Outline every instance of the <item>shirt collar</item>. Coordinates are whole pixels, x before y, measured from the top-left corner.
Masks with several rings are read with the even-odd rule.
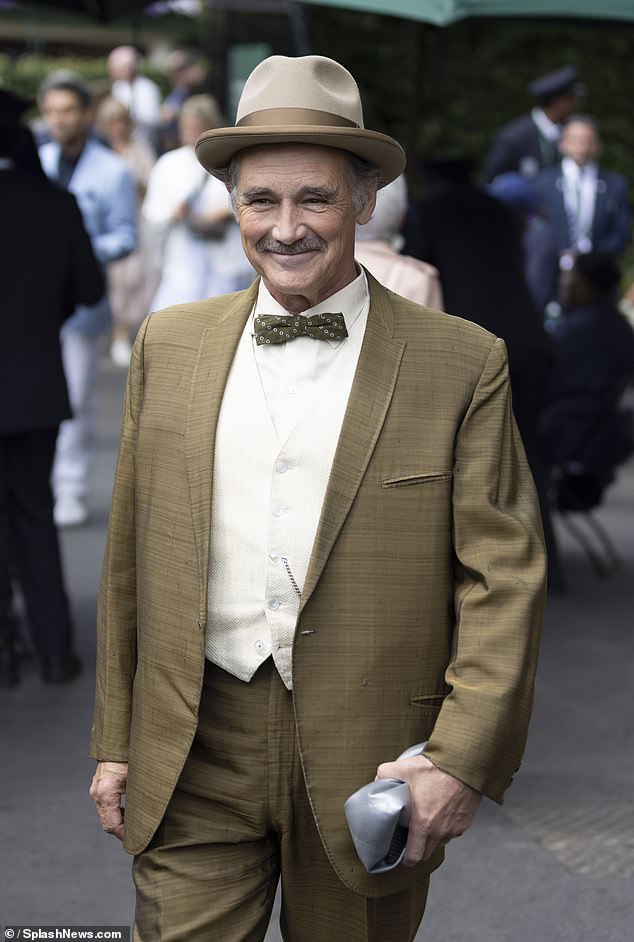
[[[549,119],[543,110],[538,107],[534,107],[531,112],[531,116],[541,134],[548,140],[554,142],[558,141],[561,135],[561,129],[559,125]]]
[[[345,319],[346,329],[350,333],[369,300],[369,290],[366,276],[362,267],[358,276],[352,281],[334,294],[310,308],[301,312],[303,316],[325,313],[342,313]],[[250,323],[252,333],[256,333],[253,326],[253,319],[263,314],[289,314],[286,310],[274,299],[261,278],[259,285],[258,295]],[[329,341],[329,345],[336,347],[343,341]]]
[[[588,163],[584,167],[580,167],[571,157],[564,157],[561,164],[563,174],[572,181],[579,181],[582,177],[587,180],[596,179],[598,172],[597,164],[593,162]]]

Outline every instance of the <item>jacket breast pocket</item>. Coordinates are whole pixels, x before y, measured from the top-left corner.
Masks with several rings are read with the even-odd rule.
[[[381,487],[387,489],[450,483],[452,479],[452,472],[446,472],[441,472],[411,473],[391,477],[381,481]]]

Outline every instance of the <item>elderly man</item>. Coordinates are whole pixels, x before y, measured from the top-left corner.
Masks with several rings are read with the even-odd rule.
[[[111,88],[112,95],[128,108],[138,134],[154,147],[158,144],[156,138],[160,115],[161,93],[157,84],[146,76],[138,72],[140,57],[139,51],[132,46],[115,47],[107,57],[107,68],[112,83]]]
[[[499,802],[520,762],[531,704],[544,578],[544,558],[538,512],[529,472],[512,416],[504,344],[480,328],[390,294],[354,262],[355,227],[372,215],[376,189],[401,174],[405,157],[395,140],[364,128],[358,87],[346,69],[318,55],[295,59],[275,56],[258,65],[244,87],[235,127],[204,132],[196,147],[202,165],[228,183],[247,255],[261,278],[246,292],[169,308],[147,319],[134,346],[100,602],[97,693],[91,752],[99,762],[91,789],[105,830],[121,838],[135,858],[136,940],[263,940],[279,878],[282,882],[282,933],[291,942],[412,940],[423,915],[430,872],[443,862],[443,845],[469,827],[483,793]],[[380,876],[367,873],[356,855],[342,809],[347,796],[377,774],[407,781],[414,804],[404,865]],[[406,747],[428,738],[426,755],[389,762]],[[126,791],[125,829],[120,804]]]

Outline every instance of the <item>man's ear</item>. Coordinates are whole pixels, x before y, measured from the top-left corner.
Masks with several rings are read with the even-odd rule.
[[[375,191],[368,200],[365,206],[357,216],[356,224],[363,225],[369,222],[373,214],[376,204],[376,191]]]

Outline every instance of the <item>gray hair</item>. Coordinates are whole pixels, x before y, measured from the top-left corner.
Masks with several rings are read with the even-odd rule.
[[[376,166],[349,152],[343,151],[344,163],[347,177],[351,187],[351,201],[356,214],[360,214],[366,207],[376,192],[383,184],[383,175],[381,170]],[[226,168],[222,168],[217,172],[229,190],[232,208],[237,213],[237,188],[240,154],[234,156]]]
[[[357,226],[356,237],[358,241],[365,241],[376,240],[390,242],[399,232],[407,211],[408,198],[405,177],[401,175],[380,190],[377,194],[376,206],[372,216],[368,223]]]
[[[593,116],[581,113],[570,116],[564,123],[563,132],[571,125],[579,123],[593,130],[598,138],[600,137],[600,132],[598,124]]]

